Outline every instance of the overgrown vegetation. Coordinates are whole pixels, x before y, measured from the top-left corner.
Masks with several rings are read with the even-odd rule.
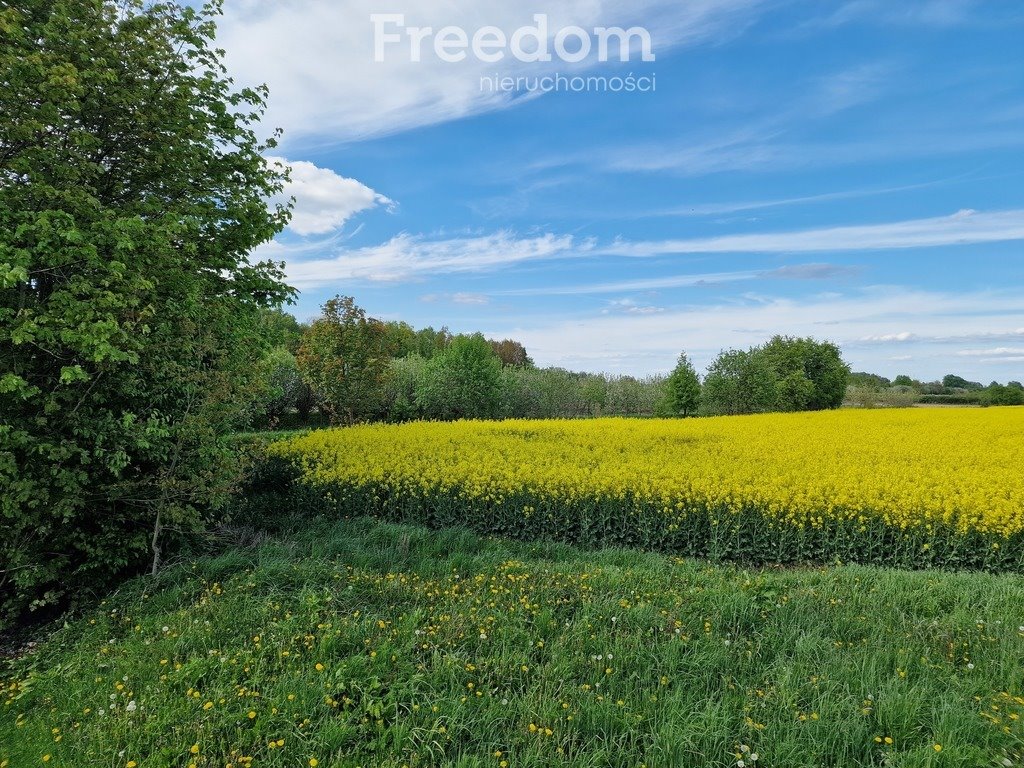
[[[900,766],[1018,766],[1024,758],[1024,581],[1020,577],[890,571],[856,567],[764,571],[715,566],[624,550],[584,551],[554,544],[517,544],[483,539],[461,530],[435,531],[359,520],[322,524],[264,544],[180,565],[151,580],[135,581],[1,671],[0,764],[150,768],[189,766],[330,766],[536,768],[559,765],[593,768],[762,765],[774,768]]]
[[[266,348],[261,308],[288,298],[279,265],[250,262],[246,254],[283,228],[289,211],[265,202],[283,189],[284,169],[268,166],[262,155],[276,143],[254,133],[267,96],[263,89],[234,89],[213,47],[211,13],[176,6],[66,0],[36,0],[0,6],[0,68],[5,86],[0,90],[0,488],[0,622],[26,609],[62,604],[79,589],[102,590],[127,570],[159,565],[166,535],[198,530],[208,514],[228,497],[238,476],[238,458],[229,434],[246,422],[246,409],[262,386],[253,363]]]
[[[953,374],[946,375],[942,380],[928,383],[917,381],[906,375],[901,375],[892,380],[873,374],[855,373],[851,375],[845,400],[846,404],[855,407],[905,407],[916,404],[926,405],[977,406],[985,407],[996,406],[1024,405],[1024,385],[1017,381],[1010,381],[1006,386],[994,381],[987,386],[977,382],[972,382]]]

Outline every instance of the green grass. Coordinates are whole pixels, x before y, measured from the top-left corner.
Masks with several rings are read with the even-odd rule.
[[[285,538],[180,565],[153,582],[140,579],[42,641],[38,648],[0,673],[6,692],[0,712],[0,766],[33,766],[104,767],[310,766],[453,766],[480,768],[736,766],[742,745],[759,756],[757,766],[1019,766],[1024,747],[1024,620],[1024,577],[896,571],[854,567],[754,571],[621,550],[587,552],[556,544],[521,544],[483,539],[462,530],[439,531],[357,520],[310,527]]]

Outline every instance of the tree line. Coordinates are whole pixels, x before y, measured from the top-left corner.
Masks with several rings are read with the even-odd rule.
[[[759,347],[721,352],[702,381],[684,351],[670,375],[639,377],[575,372],[556,367],[538,368],[520,342],[511,339],[489,340],[479,333],[454,335],[445,328],[416,330],[404,322],[385,322],[368,316],[351,297],[339,296],[325,302],[320,316],[306,327],[281,311],[268,314],[268,324],[277,329],[279,344],[260,364],[266,385],[262,396],[253,406],[253,426],[270,427],[318,423],[347,424],[370,421],[447,420],[470,418],[575,418],[593,416],[645,416],[680,417],[836,408],[843,402],[849,371],[834,343],[778,335]]]
[[[922,382],[905,374],[899,375],[892,379],[870,373],[858,372],[851,374],[846,403],[852,406],[861,407],[904,407],[915,404],[934,405],[1015,406],[1024,404],[1024,384],[1018,381],[1010,381],[1005,385],[995,381],[987,385],[966,379],[956,374],[948,374],[940,380],[929,382]]]

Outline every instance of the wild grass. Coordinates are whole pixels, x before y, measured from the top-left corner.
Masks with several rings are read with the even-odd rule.
[[[142,578],[43,639],[36,649],[3,669],[4,703],[0,710],[0,766],[109,766],[113,768],[287,766],[455,766],[471,768],[746,766],[1019,766],[1024,751],[1024,579],[1019,576],[896,571],[862,567],[750,570],[623,550],[588,552],[553,543],[525,544],[482,538],[461,529],[435,531],[362,520],[313,525],[290,535],[180,565],[153,581]]]

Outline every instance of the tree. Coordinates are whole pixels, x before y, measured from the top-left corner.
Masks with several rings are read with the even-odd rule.
[[[324,303],[321,317],[315,320],[303,337],[297,357],[297,364],[304,380],[314,390],[332,422],[349,424],[382,415],[389,362],[387,327],[381,321],[367,317],[365,311],[356,305],[352,297],[338,296]]]
[[[279,308],[265,309],[261,314],[262,323],[267,341],[275,347],[282,347],[293,355],[297,353],[303,335],[308,328],[307,324],[300,323],[295,317]]]
[[[892,382],[892,386],[903,387],[917,388],[921,385],[910,377],[911,376],[901,374],[895,377]]]
[[[983,392],[983,403],[997,406],[1020,405],[1024,404],[1024,389],[1016,382],[1012,382],[1005,386],[993,381]]]
[[[454,338],[446,326],[437,331],[431,327],[427,327],[416,332],[415,348],[414,351],[419,353],[422,357],[429,360],[437,354],[447,348]]]
[[[842,359],[839,347],[829,342],[820,342],[810,338],[796,338],[777,335],[759,349],[759,353],[765,356],[777,379],[778,408],[785,411],[820,410],[840,407],[844,398],[850,375],[850,369]]]
[[[392,422],[404,422],[419,418],[422,415],[416,403],[416,392],[423,377],[426,362],[417,352],[390,361],[385,389],[388,420]]]
[[[533,363],[528,354],[524,346],[519,342],[510,339],[506,339],[501,341],[490,341],[493,351],[504,367],[531,367]]]
[[[456,336],[448,347],[431,358],[425,368],[416,394],[417,404],[427,418],[446,420],[469,418],[492,418],[497,415],[500,402],[500,380],[502,367],[491,346],[480,333],[469,336]]]
[[[666,392],[669,411],[672,415],[685,417],[695,415],[699,407],[701,390],[700,380],[686,353],[682,352],[679,357],[675,368],[666,380]]]
[[[293,410],[297,412],[300,423],[306,423],[313,404],[312,391],[300,374],[294,355],[286,347],[275,347],[268,352],[258,364],[256,370],[262,386],[252,406],[252,424],[261,427],[275,427]]]
[[[141,1],[30,0],[1,4],[0,88],[0,488],[0,614],[66,601],[81,587],[101,588],[122,572],[160,563],[166,532],[196,530],[230,493],[239,469],[228,433],[242,421],[253,380],[252,363],[265,349],[260,310],[289,298],[279,265],[249,262],[247,254],[281,230],[288,220],[288,207],[266,205],[282,189],[287,171],[262,159],[276,139],[260,140],[254,130],[265,108],[265,88],[235,90],[212,46],[216,5],[203,12],[172,5],[143,8]]]
[[[703,407],[709,414],[744,414],[766,412],[776,408],[778,400],[776,376],[766,357],[755,348],[747,350],[733,350],[723,351],[710,366],[705,378],[701,401]]]
[[[942,386],[947,389],[959,389],[975,391],[981,390],[985,388],[981,383],[969,381],[960,376],[952,374],[947,374],[942,381]]]
[[[848,386],[852,386],[860,388],[881,390],[889,387],[893,384],[888,378],[875,374],[864,372],[852,372],[849,377]]]

